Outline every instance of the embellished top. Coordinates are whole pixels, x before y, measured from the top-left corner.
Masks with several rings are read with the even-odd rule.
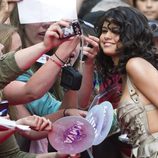
[[[127,81],[128,89],[130,96],[132,100],[131,102],[126,102],[122,103],[118,106],[117,115],[120,126],[122,133],[126,133],[129,139],[129,143],[134,147],[138,147],[138,149],[137,158],[139,158],[152,157],[154,154],[154,158],[156,153],[156,158],[158,157],[158,132],[154,133],[150,133],[148,125],[147,114],[147,112],[153,110],[157,108],[153,105],[152,104],[148,105],[142,105],[142,103],[140,102],[138,94],[136,92],[135,88],[132,84],[129,78],[130,77],[127,77]]]

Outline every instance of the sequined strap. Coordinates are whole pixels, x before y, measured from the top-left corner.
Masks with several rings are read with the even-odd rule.
[[[131,98],[134,102],[134,103],[138,104],[139,102],[139,98],[138,94],[137,94],[133,84],[132,83],[129,78],[129,76],[127,76],[127,82],[129,93]]]
[[[136,92],[135,87],[131,81],[128,75],[127,77],[127,82],[130,95],[131,99],[137,104],[140,103],[138,94]],[[146,112],[147,111],[151,111],[157,109],[154,105],[150,104],[144,106]]]

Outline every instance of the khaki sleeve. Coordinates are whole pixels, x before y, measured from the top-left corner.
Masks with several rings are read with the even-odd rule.
[[[15,52],[9,52],[11,53],[4,54],[4,55],[0,57],[0,89],[3,89],[7,84],[16,79],[19,75],[23,73],[23,72],[18,66],[15,60]]]
[[[0,103],[2,101],[4,97],[3,96],[3,92],[4,91],[0,90]]]

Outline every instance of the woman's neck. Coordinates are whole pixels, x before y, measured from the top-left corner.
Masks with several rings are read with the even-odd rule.
[[[117,66],[119,62],[119,57],[117,56],[112,56],[112,60],[113,60],[115,66]]]

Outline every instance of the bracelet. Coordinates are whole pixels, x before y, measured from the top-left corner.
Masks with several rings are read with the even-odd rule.
[[[53,54],[59,59],[57,60],[59,60],[64,64],[66,63],[61,59],[58,57],[56,53]]]
[[[53,62],[59,67],[62,68],[63,65],[50,57],[49,59]]]
[[[68,109],[64,109],[63,114],[64,118],[66,115],[66,110]]]

